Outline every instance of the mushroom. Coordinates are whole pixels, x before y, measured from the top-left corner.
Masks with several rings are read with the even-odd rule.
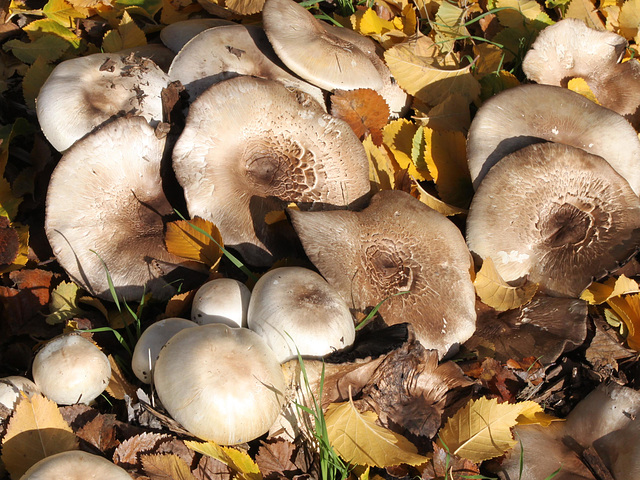
[[[45,345],[35,356],[32,368],[34,382],[43,394],[60,405],[69,405],[77,403],[88,404],[101,394],[108,385],[111,374],[111,368],[107,356],[92,342],[77,334],[68,334],[56,338]]]
[[[347,305],[338,293],[317,272],[301,267],[281,267],[268,272],[260,278],[253,289],[247,319],[248,327],[262,336],[281,362],[297,358],[298,353],[304,357],[320,357],[352,345],[355,339],[354,321]]]
[[[206,30],[191,39],[176,56],[169,71],[169,75],[172,80],[178,80],[184,85],[192,100],[196,98],[210,86],[223,80],[240,75],[248,75],[278,81],[289,88],[305,92],[320,104],[324,105],[324,96],[320,89],[303,81],[289,73],[274,53],[262,29],[258,26],[246,25],[229,25]]]
[[[177,266],[191,264],[167,251],[164,243],[163,216],[171,213],[172,209],[163,192],[160,167],[165,141],[157,137],[152,127],[140,116],[115,120],[81,140],[65,153],[52,174],[47,194],[45,226],[46,234],[57,260],[73,280],[94,295],[106,299],[112,299],[107,272],[119,297],[129,300],[140,300],[145,293],[150,292],[157,298],[169,298],[177,289],[170,283],[183,273]],[[74,188],[69,188],[69,180],[73,178]]]
[[[246,285],[236,280],[227,278],[219,278],[207,282],[198,289],[193,300],[191,314],[192,321],[202,325],[210,323],[222,323],[232,327],[246,327],[247,319],[247,313],[251,292]]]
[[[21,478],[21,480],[80,480],[97,479],[120,480],[131,480],[131,476],[122,468],[102,457],[82,451],[76,450],[72,450],[48,456],[33,465]]]
[[[132,54],[127,56],[116,54],[93,54],[64,61],[55,68],[42,87],[36,101],[37,117],[44,135],[58,151],[65,151],[75,142],[96,128],[116,116],[126,114],[142,116],[155,127],[163,118],[161,92],[169,83],[168,77],[150,60],[140,58]]]
[[[289,69],[310,83],[329,91],[337,89],[348,90],[369,88],[379,92],[388,104],[393,116],[401,115],[409,108],[409,100],[407,95],[395,82],[387,66],[377,55],[374,41],[345,28],[329,26],[317,19],[302,6],[291,0],[267,0],[263,10],[263,22],[265,31],[277,55]]]
[[[155,366],[154,381],[158,397],[170,415],[192,434],[202,439],[225,445],[231,445],[250,441],[265,433],[276,419],[283,405],[285,384],[283,373],[274,353],[260,336],[251,330],[240,328],[231,328],[222,324],[211,324],[193,328],[188,328],[175,335],[161,351]]]
[[[39,393],[40,391],[33,381],[21,376],[9,376],[0,379],[0,404],[11,410],[15,406],[15,402],[19,399],[22,392],[30,397],[35,393]]]
[[[445,217],[406,193],[399,191],[381,191],[372,198],[369,206],[362,211],[300,212],[290,211],[291,220],[309,258],[331,285],[338,291],[349,306],[361,310],[372,307],[385,300],[378,310],[387,325],[408,322],[413,326],[416,337],[425,348],[438,350],[440,357],[453,351],[473,334],[475,327],[475,291],[470,277],[471,259],[463,237],[455,225]]]
[[[602,158],[570,146],[552,143],[529,145],[505,157],[490,170],[480,185],[472,201],[467,221],[467,240],[470,250],[481,258],[491,258],[503,280],[510,282],[525,278],[540,285],[540,289],[551,295],[577,297],[594,279],[603,276],[633,255],[640,244],[640,201],[627,182]]]
[[[624,118],[608,109],[595,104],[581,95],[560,87],[534,84],[518,86],[504,91],[486,101],[478,111],[471,125],[467,141],[468,164],[475,190],[489,169],[505,156],[528,145],[547,141],[565,144],[580,148],[592,154],[601,156],[621,175],[627,180],[636,194],[640,194],[640,142],[634,129]]]
[[[185,319],[172,317],[157,321],[151,325],[142,333],[135,346],[131,363],[133,372],[138,379],[144,383],[151,384],[152,373],[154,367],[160,351],[170,338],[180,331],[186,328],[197,327],[197,323]]]
[[[257,78],[236,77],[210,87],[191,105],[185,128],[174,149],[173,163],[177,178],[184,190],[189,212],[192,216],[199,216],[216,224],[227,245],[239,251],[247,263],[258,266],[269,266],[276,257],[291,253],[291,243],[276,227],[265,223],[265,215],[272,211],[283,210],[291,201],[303,208],[315,208],[343,206],[356,202],[369,192],[368,161],[363,146],[349,126],[344,122],[326,114],[320,105],[301,92],[292,92],[277,82]]]
[[[160,38],[164,45],[177,54],[186,44],[187,42],[200,33],[211,28],[227,25],[235,25],[235,23],[229,20],[214,18],[196,18],[176,22],[166,26],[160,31]]]

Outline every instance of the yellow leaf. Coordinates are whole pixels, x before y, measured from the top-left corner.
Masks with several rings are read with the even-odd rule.
[[[38,57],[34,63],[28,69],[23,79],[22,86],[24,99],[27,106],[35,110],[35,100],[39,93],[42,86],[53,70],[53,65],[49,63],[42,57]]]
[[[78,37],[70,30],[54,20],[47,18],[35,21],[23,27],[23,30],[28,33],[30,40],[34,41],[44,36],[50,35],[54,35],[66,41],[75,48],[79,47],[81,43],[81,39]]]
[[[127,11],[125,10],[122,18],[116,30],[109,31],[103,38],[103,42],[102,47],[105,52],[116,52],[124,49],[131,48],[143,45],[146,45],[147,41],[144,33],[135,23]]]
[[[49,18],[57,22],[64,27],[70,28],[74,26],[74,20],[80,18],[86,18],[86,12],[80,12],[72,7],[66,0],[49,0],[47,4],[43,8],[43,13]]]
[[[481,89],[481,100],[485,100],[505,90],[519,85],[520,83],[514,75],[506,71],[502,70],[498,72],[486,75],[480,79]]]
[[[384,57],[391,72],[399,85],[407,92],[430,106],[434,106],[443,101],[451,94],[458,93],[464,96],[470,102],[476,99],[480,93],[480,85],[470,72],[471,65],[462,68],[452,67],[444,65],[445,61],[441,58],[423,57],[416,54],[412,43],[408,42],[393,47],[385,52]]]
[[[111,368],[111,376],[106,391],[109,395],[118,400],[124,400],[126,395],[133,399],[137,398],[136,393],[137,388],[130,383],[123,374],[119,366],[114,357],[110,354],[108,357]]]
[[[376,424],[377,416],[374,412],[359,412],[351,401],[339,404],[330,404],[325,414],[325,419],[329,441],[337,453],[346,461],[351,464],[367,466],[385,467],[403,464],[412,465],[417,465],[427,462],[427,458],[417,454],[417,448],[404,437]]]
[[[453,206],[447,204],[425,190],[419,183],[414,180],[414,184],[416,187],[419,194],[418,199],[423,203],[442,214],[446,216],[461,215],[467,215],[468,210]]]
[[[620,296],[609,298],[607,302],[618,316],[624,323],[628,330],[628,334],[626,340],[629,348],[640,352],[640,294],[632,294],[634,295]]]
[[[397,168],[393,161],[384,148],[376,146],[373,142],[371,136],[367,136],[362,142],[369,160],[369,174],[370,182],[376,186],[378,190],[390,190],[395,188],[395,182],[394,175]]]
[[[564,421],[564,420],[545,413],[542,408],[538,403],[531,401],[527,401],[516,404],[522,406],[522,411],[516,420],[519,425],[526,425],[537,424],[546,427],[555,421]]]
[[[401,170],[402,169],[408,169],[409,174],[420,181],[431,179],[427,168],[418,168],[412,159],[411,154],[413,146],[413,139],[419,127],[414,123],[406,119],[399,119],[391,122],[383,128],[383,142],[390,151]]]
[[[638,29],[640,25],[640,0],[626,0],[621,8],[619,18],[619,34],[623,36],[628,40],[633,40],[635,39],[638,44]]]
[[[440,431],[438,443],[454,454],[477,463],[502,455],[516,443],[511,434],[511,428],[517,424],[517,419],[523,410],[529,406],[527,402],[512,404],[505,403],[499,404],[496,399],[488,399],[484,397],[478,400],[472,400],[454,414]]]
[[[424,136],[426,144],[425,155],[428,170],[435,183],[440,198],[446,203],[464,207],[468,206],[473,195],[473,188],[466,158],[466,139],[464,133],[457,131],[440,131],[429,128],[424,128]]]
[[[36,40],[28,43],[17,40],[11,40],[6,42],[2,47],[6,50],[10,49],[17,58],[25,63],[30,64],[34,63],[39,56],[48,61],[52,62],[58,60],[71,45],[64,39],[52,34],[48,34],[40,37]]]
[[[504,53],[501,48],[500,48],[495,45],[487,43],[479,43],[473,47],[474,54],[477,58],[475,65],[475,74],[478,79],[486,75],[500,71],[500,69],[504,62]]]
[[[624,274],[617,278],[611,277],[602,283],[598,282],[592,282],[587,289],[583,291],[580,297],[582,299],[593,305],[598,305],[603,303],[612,297],[619,296],[631,293],[640,293],[640,285],[635,281],[626,277]]]
[[[445,100],[432,108],[426,107],[426,113],[417,113],[416,118],[425,126],[439,130],[444,130],[459,131],[465,133],[468,131],[470,124],[470,108],[469,103],[466,98],[459,94],[453,94],[448,96]]]
[[[381,19],[373,9],[369,8],[355,21],[356,31],[357,31],[366,36],[376,35],[380,35],[396,28],[391,21]]]
[[[46,323],[52,325],[60,323],[77,316],[82,313],[82,309],[80,309],[77,303],[79,288],[75,283],[63,281],[51,292],[51,299],[49,303],[49,309],[50,313],[46,318]]]
[[[523,23],[523,17],[530,21],[536,20],[541,13],[543,13],[542,8],[535,0],[496,0],[494,5],[498,8],[505,8],[507,9],[496,12],[499,20],[500,24],[506,27],[517,28],[521,28]]]
[[[267,225],[271,225],[281,221],[285,221],[287,218],[284,210],[277,210],[268,212],[265,216],[265,222]],[[288,204],[286,208],[291,209],[300,210],[297,204],[292,202]]]
[[[583,78],[576,77],[569,80],[567,87],[570,90],[580,94],[595,103],[600,104],[597,99],[595,95],[587,83]]]
[[[169,478],[173,480],[196,480],[191,472],[190,468],[182,458],[175,454],[148,454],[141,457],[143,467],[146,473],[152,476],[152,478]]]
[[[591,28],[598,30],[604,30],[605,26],[600,17],[597,9],[593,2],[589,0],[571,0],[565,13],[565,18],[574,18],[582,20]]]
[[[2,444],[2,461],[14,480],[19,479],[29,468],[40,460],[48,456],[65,451],[74,450],[78,448],[77,438],[69,426],[62,417],[56,403],[39,394],[35,394],[30,399],[24,395],[20,399],[10,420]]]
[[[220,260],[222,253],[223,241],[220,233],[218,229],[214,224],[196,216],[194,219],[188,221],[184,220],[175,221],[167,224],[165,239],[167,250],[171,253],[178,256],[203,263],[212,268],[216,266]],[[212,240],[206,235],[195,229],[193,225],[204,231],[215,240]]]
[[[442,52],[451,52],[454,48],[455,40],[460,37],[464,37],[469,35],[468,29],[464,26],[466,10],[451,2],[445,1],[440,4],[437,12],[435,20],[432,24],[435,35],[435,42],[439,45]]]
[[[503,311],[519,307],[530,301],[536,293],[538,286],[537,284],[528,282],[521,286],[514,287],[505,282],[497,271],[491,258],[487,257],[483,262],[482,268],[478,271],[474,284],[476,291],[482,302],[499,311]]]
[[[262,475],[257,465],[248,454],[233,448],[221,446],[212,441],[206,442],[185,441],[187,447],[197,452],[219,460],[233,470],[235,474],[234,478],[242,480],[262,480]]]
[[[202,7],[196,2],[189,1],[186,5],[180,5],[179,2],[173,2],[170,0],[163,0],[163,6],[161,10],[161,23],[167,25],[189,19],[192,14],[202,10]],[[174,3],[178,3],[178,5],[174,5]]]

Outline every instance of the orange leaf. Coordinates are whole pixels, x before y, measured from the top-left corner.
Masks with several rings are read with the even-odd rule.
[[[381,130],[386,125],[389,115],[389,108],[380,94],[370,89],[358,89],[347,91],[338,91],[331,98],[332,105],[331,110],[333,116],[340,118],[348,123],[352,129],[361,140],[370,134],[374,143],[379,146],[382,142],[382,135]]]

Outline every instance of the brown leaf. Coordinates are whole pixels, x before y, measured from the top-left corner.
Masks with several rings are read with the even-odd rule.
[[[200,460],[196,468],[192,473],[197,480],[231,480],[232,476],[231,469],[220,461],[209,456],[203,455]]]
[[[150,480],[195,480],[195,477],[192,475],[188,465],[181,458],[176,455],[172,454],[156,455],[147,454],[140,457],[143,465],[144,470],[149,476]]]
[[[106,389],[107,393],[116,399],[120,400],[124,400],[125,396],[126,395],[136,400],[136,387],[131,384],[125,377],[115,359],[112,355],[108,355],[110,366],[111,364],[111,376],[108,385]]]
[[[46,398],[42,395],[36,394],[29,399],[24,395],[16,404],[14,413],[9,422],[6,433],[2,443],[2,460],[12,479],[17,480],[33,465],[43,458],[58,453],[78,448],[78,440],[68,424],[64,421],[56,403]]]
[[[371,135],[373,142],[378,146],[382,144],[382,128],[386,125],[389,115],[389,108],[380,94],[370,89],[358,89],[347,91],[338,90],[331,98],[331,111],[332,115],[347,122],[361,141],[368,135]]]
[[[14,283],[17,289],[23,292],[27,292],[30,297],[34,297],[40,307],[46,307],[50,300],[50,294],[53,277],[53,273],[39,269],[30,269],[11,272],[10,278]]]
[[[260,470],[265,477],[275,473],[285,476],[298,470],[298,467],[292,462],[293,454],[297,448],[293,443],[282,440],[274,440],[265,442],[260,446],[255,459]]]
[[[130,438],[121,443],[116,449],[113,456],[114,463],[126,469],[131,468],[141,468],[139,457],[144,453],[154,452],[159,444],[167,439],[171,438],[169,435],[156,433],[144,433]]]
[[[195,295],[196,291],[195,289],[174,296],[168,301],[165,309],[164,316],[167,318],[174,317],[185,318],[189,318],[190,314],[191,304]]]
[[[466,479],[473,475],[479,475],[480,471],[478,465],[468,460],[452,454],[436,443],[433,443],[433,457],[432,461],[427,467],[422,475],[422,480],[434,480],[442,478],[447,478],[450,480],[461,480]]]
[[[107,453],[111,451],[117,447],[119,443],[116,437],[116,420],[115,415],[108,414],[100,414],[80,428],[76,433],[81,439],[92,445],[102,452]]]
[[[11,226],[8,218],[0,215],[0,266],[11,265],[17,257],[19,250],[19,237],[17,231]]]

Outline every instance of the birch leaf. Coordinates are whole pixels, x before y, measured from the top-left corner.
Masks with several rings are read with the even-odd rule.
[[[347,462],[351,464],[366,466],[386,467],[403,464],[412,465],[421,465],[429,460],[425,457],[417,454],[417,448],[404,437],[376,424],[377,415],[371,411],[359,412],[351,401],[338,404],[330,404],[325,414],[325,418],[329,440],[336,452]]]
[[[55,21],[61,25],[68,28],[72,27],[75,19],[82,18],[86,18],[86,13],[78,11],[71,6],[71,4],[64,0],[50,0],[43,8],[43,13],[50,19]]]
[[[152,480],[196,480],[185,461],[177,455],[173,454],[148,454],[142,456],[142,464],[146,474],[151,476]]]
[[[12,479],[17,480],[33,465],[45,457],[65,451],[78,449],[78,440],[70,427],[63,419],[56,403],[39,394],[35,394],[30,399],[24,396],[20,399],[10,420],[2,444],[2,460]]]
[[[619,34],[623,36],[628,40],[638,40],[638,29],[640,25],[640,0],[626,0],[621,8],[619,18]]]
[[[222,253],[221,248],[223,245],[222,237],[218,229],[214,224],[196,216],[194,219],[188,221],[182,220],[168,223],[166,231],[165,240],[168,251],[173,254],[184,258],[197,261],[205,264],[211,268],[215,267],[221,259]],[[191,226],[192,224],[208,233],[215,241],[213,241],[208,237]]]
[[[41,57],[38,57],[34,63],[29,67],[23,79],[22,86],[25,102],[28,107],[35,110],[35,100],[39,93],[42,86],[53,70],[54,66],[46,61]]]
[[[483,260],[483,264],[476,276],[474,283],[476,291],[482,302],[498,311],[504,311],[516,308],[530,301],[537,291],[538,285],[534,283],[528,282],[521,286],[513,287],[503,280],[490,257]]]
[[[502,455],[516,444],[511,433],[511,428],[517,424],[517,419],[526,405],[518,404],[498,403],[496,399],[489,399],[484,397],[478,400],[472,400],[454,414],[440,431],[438,435],[438,444],[444,447],[446,446],[451,453],[478,463]]]
[[[45,61],[52,62],[58,60],[70,46],[69,42],[55,35],[50,34],[42,36],[36,40],[28,43],[17,40],[9,40],[2,46],[5,51],[11,50],[14,56],[25,63],[30,64],[34,63],[38,57],[42,57]]]
[[[571,0],[567,9],[565,12],[565,18],[574,18],[582,20],[591,28],[598,30],[604,30],[605,26],[599,15],[598,11],[593,3],[589,0]]]
[[[369,160],[369,176],[370,182],[376,186],[378,190],[389,190],[395,188],[395,179],[394,174],[398,167],[396,166],[384,147],[379,147],[374,144],[372,138],[369,136],[362,142]]]
[[[522,410],[520,414],[517,418],[518,425],[528,425],[537,424],[546,427],[555,421],[564,421],[564,420],[545,413],[542,407],[537,403],[532,401],[528,401],[517,404],[522,406]]]
[[[248,454],[239,450],[233,448],[221,446],[211,441],[207,442],[185,441],[187,447],[197,452],[219,460],[233,470],[236,474],[234,478],[237,480],[262,480],[262,475],[257,465]]]
[[[105,52],[117,52],[124,49],[131,48],[147,44],[144,32],[137,26],[127,11],[125,11],[117,29],[111,30],[104,35],[102,47]]]
[[[582,292],[580,298],[592,305],[598,305],[603,303],[612,297],[633,293],[640,293],[640,285],[634,280],[630,279],[624,275],[622,275],[616,279],[615,277],[608,278],[605,282],[592,282],[586,290]]]
[[[628,330],[628,334],[626,340],[629,348],[640,352],[640,294],[630,295],[613,297],[607,300],[607,302],[618,316],[624,323]]]
[[[420,181],[431,180],[431,176],[426,168],[422,169],[418,168],[411,157],[413,146],[413,140],[419,127],[412,122],[406,119],[398,119],[386,125],[383,130],[383,144],[387,146],[401,170],[408,170],[410,175]]]
[[[84,312],[78,305],[77,300],[79,288],[75,283],[63,281],[51,292],[51,300],[49,304],[49,309],[50,313],[46,318],[46,323],[53,325],[64,322],[65,320],[73,318]]]
[[[587,83],[583,78],[576,77],[569,80],[568,85],[567,84],[568,89],[580,94],[595,103],[600,104],[597,99],[595,95]]]

